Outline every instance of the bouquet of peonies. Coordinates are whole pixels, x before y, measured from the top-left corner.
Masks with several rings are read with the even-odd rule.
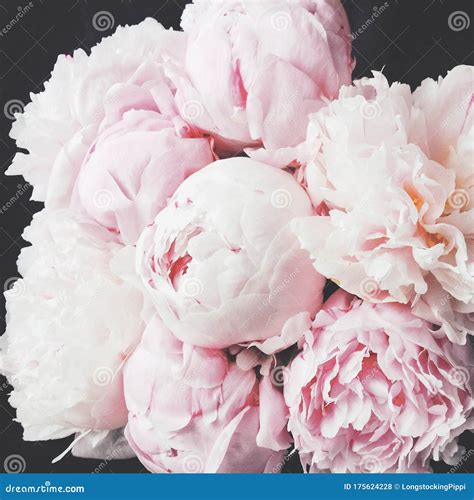
[[[339,0],[195,1],[184,9],[181,33],[165,29],[153,19],[119,29],[86,54],[81,50],[59,58],[44,92],[35,95],[13,125],[12,134],[20,149],[8,173],[23,176],[33,187],[33,198],[46,204],[23,234],[31,245],[21,251],[17,266],[22,276],[7,293],[7,330],[2,338],[0,366],[14,388],[10,398],[27,440],[50,440],[76,435],[71,447],[76,457],[137,457],[152,472],[279,472],[292,453],[298,453],[305,472],[417,472],[430,470],[430,460],[459,461],[458,435],[474,427],[470,371],[474,363],[469,340],[474,320],[474,68],[457,66],[444,78],[426,80],[412,93],[406,84],[389,84],[381,72],[353,82],[349,23]]]

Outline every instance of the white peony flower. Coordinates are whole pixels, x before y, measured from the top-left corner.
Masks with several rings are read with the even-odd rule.
[[[22,250],[18,263],[19,272],[24,276],[5,294],[7,301],[7,326],[5,335],[1,337],[0,369],[8,378],[14,388],[9,401],[17,410],[17,419],[24,426],[24,440],[42,440],[60,438],[89,429],[105,430],[123,427],[127,419],[122,383],[122,366],[141,336],[143,327],[139,316],[143,305],[143,294],[123,277],[133,270],[134,249],[115,243],[107,231],[99,226],[74,216],[67,211],[52,211],[44,210],[35,216],[31,226],[25,230],[24,238],[34,245]]]

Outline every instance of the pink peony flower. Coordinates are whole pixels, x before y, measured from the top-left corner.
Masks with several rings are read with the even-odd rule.
[[[453,286],[462,290],[467,286],[473,286],[471,277],[474,276],[474,170],[473,166],[474,150],[474,68],[470,66],[457,66],[444,79],[440,77],[437,81],[426,79],[414,93],[413,97],[415,106],[422,110],[422,118],[411,131],[412,136],[429,157],[440,163],[455,174],[455,188],[449,195],[446,207],[447,223],[457,226],[464,235],[468,257],[467,268],[469,277],[461,276]],[[459,300],[455,294],[445,292],[445,288],[438,280],[431,278],[429,283],[428,292],[414,304],[414,311],[428,320],[442,325],[449,337],[456,342],[464,342],[466,333],[474,334],[474,301]]]
[[[214,136],[221,151],[236,152],[246,147],[263,148],[255,153],[262,160],[284,166],[296,159],[294,148],[304,140],[308,114],[319,109],[327,99],[335,98],[341,85],[350,84],[353,64],[351,57],[351,41],[348,22],[343,6],[338,0],[307,0],[295,2],[287,0],[261,1],[249,0],[214,2],[196,0],[193,4],[187,5],[182,18],[182,27],[189,37],[184,68],[176,68],[177,101],[183,117],[190,123]]]
[[[155,217],[166,204],[167,200],[186,177],[214,160],[212,148],[208,139],[194,136],[181,120],[175,117],[171,119],[156,111],[141,110],[139,111],[128,111],[118,123],[105,129],[90,148],[79,173],[71,206],[78,211],[83,210],[95,220],[110,230],[120,233],[121,240],[127,244],[135,244],[142,230],[153,221]]]
[[[290,230],[289,223],[296,216],[311,215],[311,205],[307,195],[290,174],[246,158],[235,158],[216,162],[189,177],[178,189],[166,208],[157,216],[153,225],[144,230],[137,245],[137,269],[166,326],[182,341],[208,348],[225,348],[237,343],[262,342],[262,348],[267,354],[294,344],[304,330],[303,326],[320,307],[325,280],[314,270],[307,252],[300,249],[296,238]],[[300,326],[285,328],[287,322]]]
[[[263,472],[283,458],[280,450],[286,449],[290,444],[289,434],[286,430],[287,414],[282,395],[267,377],[258,382],[254,370],[243,371],[236,366],[224,351],[200,348],[184,344],[174,337],[155,316],[148,324],[141,343],[127,362],[125,368],[125,389],[129,418],[125,433],[130,445],[144,465],[153,472]]]
[[[348,291],[373,302],[391,302],[412,303],[426,319],[443,326],[449,338],[458,343],[464,343],[467,330],[465,319],[452,320],[460,314],[474,311],[473,217],[474,210],[469,199],[474,185],[468,136],[473,134],[471,100],[466,80],[473,82],[472,68],[460,67],[451,72],[439,88],[438,104],[447,96],[453,98],[453,86],[459,89],[452,107],[462,108],[453,119],[457,124],[458,143],[442,136],[445,131],[452,135],[454,130],[441,124],[436,132],[442,142],[452,143],[443,153],[434,151],[428,140],[434,132],[427,125],[434,111],[422,100],[424,89],[433,85],[424,83],[413,97],[408,86],[399,84],[389,85],[381,74],[376,73],[372,79],[364,79],[341,91],[340,97],[311,118],[305,152],[307,164],[298,175],[307,188],[316,209],[315,216],[294,221],[293,227],[303,247],[311,253],[316,269]]]
[[[118,28],[112,36],[103,39],[88,55],[81,49],[74,52],[73,57],[65,55],[59,56],[50,80],[46,82],[44,91],[32,96],[32,102],[25,107],[24,113],[18,116],[12,128],[11,135],[20,147],[28,150],[30,154],[18,153],[7,173],[14,175],[23,175],[33,186],[33,199],[46,202],[50,207],[63,208],[68,206],[74,185],[81,165],[102,128],[121,120],[123,115],[131,109],[156,109],[158,103],[163,114],[170,117],[174,112],[173,86],[164,76],[163,63],[172,61],[176,62],[185,58],[186,34],[165,29],[153,19],[147,19],[136,26]]]
[[[465,161],[456,162],[460,154],[467,153],[466,149],[470,149],[471,155],[474,147],[472,140],[474,115],[473,111],[474,89],[474,67],[462,65],[454,68],[444,77],[439,77],[437,81],[429,78],[424,80],[413,94],[413,100],[415,107],[421,111],[420,120],[411,131],[411,137],[425,152],[430,158],[454,170],[458,175],[460,170],[464,170],[460,180],[464,177],[470,177],[470,183],[464,186],[468,190],[474,189],[472,185],[473,172]],[[468,202],[474,203],[472,197]]]
[[[301,342],[302,350],[291,363],[284,392],[286,402],[290,411],[288,428],[293,436],[304,468],[309,471],[354,472],[421,472],[429,469],[429,459],[444,460],[450,463],[459,451],[455,438],[465,430],[473,428],[474,420],[471,416],[473,406],[468,369],[458,357],[458,349],[444,337],[436,339],[428,323],[413,315],[408,306],[399,304],[375,304],[361,301],[341,290],[334,294],[317,315],[312,327]],[[464,358],[469,353],[464,349]]]
[[[64,210],[44,210],[34,216],[31,226],[25,230],[24,238],[33,245],[23,249],[18,260],[18,269],[22,275],[6,293],[7,322],[6,333],[1,337],[0,371],[8,377],[13,389],[9,402],[17,411],[17,419],[24,426],[24,440],[42,440],[62,438],[72,434],[92,430],[108,430],[123,427],[128,420],[123,391],[122,369],[123,363],[140,339],[144,327],[139,315],[143,306],[143,293],[124,278],[133,271],[134,252],[114,241],[105,229],[81,217]]]

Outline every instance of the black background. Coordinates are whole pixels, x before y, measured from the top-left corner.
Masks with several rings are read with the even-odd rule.
[[[147,17],[154,17],[166,27],[179,28],[180,15],[187,0],[32,0],[33,5],[19,22],[0,38],[0,208],[10,199],[24,182],[20,177],[7,177],[3,175],[15,153],[15,145],[8,135],[12,122],[3,111],[5,104],[14,99],[27,104],[31,92],[40,92],[59,54],[72,52],[80,47],[86,50],[114,31],[97,32],[92,25],[92,17],[99,11],[109,11],[112,15],[116,25],[137,23]],[[354,78],[370,75],[371,70],[382,70],[390,82],[403,81],[415,88],[424,78],[441,76],[458,64],[473,64],[474,58],[472,26],[457,32],[448,26],[449,15],[455,11],[463,11],[474,24],[474,1],[466,0],[390,0],[386,2],[365,0],[344,0],[353,34],[369,19],[377,6],[388,5],[375,22],[355,38],[352,51],[357,60]],[[26,460],[26,472],[93,472],[99,465],[99,461],[79,459],[68,456],[54,466],[50,461],[64,450],[72,439],[36,443],[23,443],[21,426],[14,421],[14,411],[6,401],[10,388],[0,376],[0,472],[3,472],[3,460],[11,454],[20,454]],[[17,276],[16,261],[19,251],[26,244],[21,238],[22,231],[30,222],[33,213],[41,209],[41,204],[28,201],[31,192],[27,191],[6,211],[0,215],[0,284],[2,288]],[[9,23],[24,6],[28,4],[27,0],[0,0],[0,30]],[[145,470],[137,460],[109,462],[100,466],[102,472],[141,472]],[[4,300],[0,301],[0,332],[4,331]],[[472,458],[459,467],[458,472],[468,472],[474,462]],[[449,470],[449,466],[434,463],[434,470],[440,472]],[[291,472],[298,470],[297,462],[292,462],[288,468]],[[461,441],[468,446],[466,434]]]

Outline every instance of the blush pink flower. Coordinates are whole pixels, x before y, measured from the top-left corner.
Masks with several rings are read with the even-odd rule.
[[[220,151],[236,152],[246,147],[263,148],[256,152],[258,159],[284,166],[296,159],[294,148],[304,140],[308,114],[319,109],[327,99],[335,98],[341,85],[350,84],[352,67],[350,30],[345,12],[340,0],[307,0],[295,2],[286,0],[264,1],[247,0],[219,2],[197,0],[185,8],[182,19],[182,26],[189,39],[184,68],[176,68],[177,100],[183,117],[194,126],[213,135]]]
[[[109,230],[119,233],[121,240],[126,244],[135,244],[142,230],[151,223],[183,180],[191,174],[215,160],[211,145],[207,138],[193,136],[188,127],[177,117],[171,119],[156,111],[149,110],[127,111],[119,122],[105,129],[91,147],[80,170],[73,195],[71,207],[79,211],[83,211]]]
[[[19,147],[28,150],[28,154],[20,152],[16,156],[7,173],[14,175],[23,175],[33,186],[33,199],[46,202],[51,208],[64,208],[68,206],[74,185],[82,163],[98,135],[100,129],[119,121],[126,112],[132,109],[154,110],[159,106],[160,111],[168,117],[174,113],[173,86],[165,79],[163,67],[165,62],[177,62],[184,58],[186,43],[186,34],[164,29],[158,22],[150,18],[135,26],[119,27],[113,35],[104,39],[87,54],[81,49],[76,50],[72,56],[61,54],[43,92],[32,95],[32,100],[13,124],[11,135]]]
[[[316,272],[306,251],[299,248],[298,242],[289,225],[294,216],[311,215],[311,204],[303,188],[287,172],[244,158],[235,158],[215,162],[189,177],[178,189],[166,208],[156,217],[154,224],[144,230],[137,245],[137,270],[161,317],[168,328],[182,341],[207,348],[224,348],[239,343],[257,342],[267,354],[292,345],[304,331],[301,327],[285,328],[286,322],[302,325],[320,308],[325,280]]]
[[[451,340],[464,344],[466,336],[465,318],[455,320],[463,326],[453,326],[451,318],[474,311],[473,223],[474,212],[470,200],[474,182],[471,165],[469,139],[472,134],[472,110],[466,80],[470,78],[472,90],[473,73],[466,66],[454,69],[439,87],[438,103],[449,97],[453,106],[462,109],[456,116],[458,142],[445,147],[444,153],[435,151],[428,139],[435,133],[440,136],[444,133],[443,124],[435,132],[427,126],[433,113],[422,100],[423,86],[413,96],[408,86],[399,84],[389,85],[381,74],[356,82],[354,86],[342,89],[339,98],[312,116],[305,148],[306,164],[299,174],[299,179],[307,188],[316,211],[314,216],[294,221],[293,227],[303,247],[311,253],[316,269],[348,291],[370,301],[411,303],[430,321],[442,326]],[[440,142],[448,143],[453,140],[447,137]]]
[[[458,349],[444,337],[437,339],[427,322],[414,316],[408,306],[400,304],[375,304],[361,301],[341,290],[330,298],[315,319],[311,329],[300,343],[302,350],[291,363],[284,392],[286,402],[290,411],[288,428],[292,434],[304,468],[310,471],[353,472],[422,472],[428,470],[430,459],[452,462],[460,452],[455,439],[465,430],[473,428],[474,420],[471,415],[473,403],[469,381],[470,374],[468,361],[460,359]],[[463,357],[468,356],[468,351],[464,350]]]
[[[224,351],[201,348],[184,344],[173,336],[156,316],[148,324],[141,343],[127,362],[125,368],[125,389],[129,418],[125,434],[130,445],[144,465],[152,472],[265,472],[282,459],[283,452],[290,444],[290,437],[286,430],[287,412],[282,395],[267,377],[259,382],[253,370],[243,371],[235,365]]]
[[[446,207],[447,223],[457,226],[464,235],[468,259],[467,267],[470,276],[474,276],[474,169],[473,165],[474,151],[474,68],[470,66],[457,66],[444,77],[437,80],[425,79],[413,95],[414,105],[422,111],[421,117],[411,131],[411,136],[429,157],[442,164],[455,175],[455,188],[449,195]],[[427,319],[441,325],[451,339],[457,342],[463,342],[467,333],[474,334],[474,301],[459,300],[455,294],[446,293],[444,288],[436,279],[431,279],[431,283],[426,294],[414,305],[415,311]],[[462,289],[467,285],[472,286],[472,280],[461,275],[459,281],[453,285]]]
[[[430,78],[424,80],[413,94],[413,100],[415,107],[421,111],[420,120],[411,132],[412,140],[421,146],[430,158],[454,170],[463,166],[466,173],[468,165],[464,162],[459,165],[453,164],[459,153],[459,149],[463,150],[469,146],[464,143],[469,135],[472,134],[474,115],[473,111],[474,91],[474,66],[461,65],[454,68],[444,77],[439,77],[437,81]],[[470,149],[472,153],[474,146],[470,140]],[[472,184],[466,187],[466,189],[472,188]],[[472,168],[470,174],[472,180]]]

